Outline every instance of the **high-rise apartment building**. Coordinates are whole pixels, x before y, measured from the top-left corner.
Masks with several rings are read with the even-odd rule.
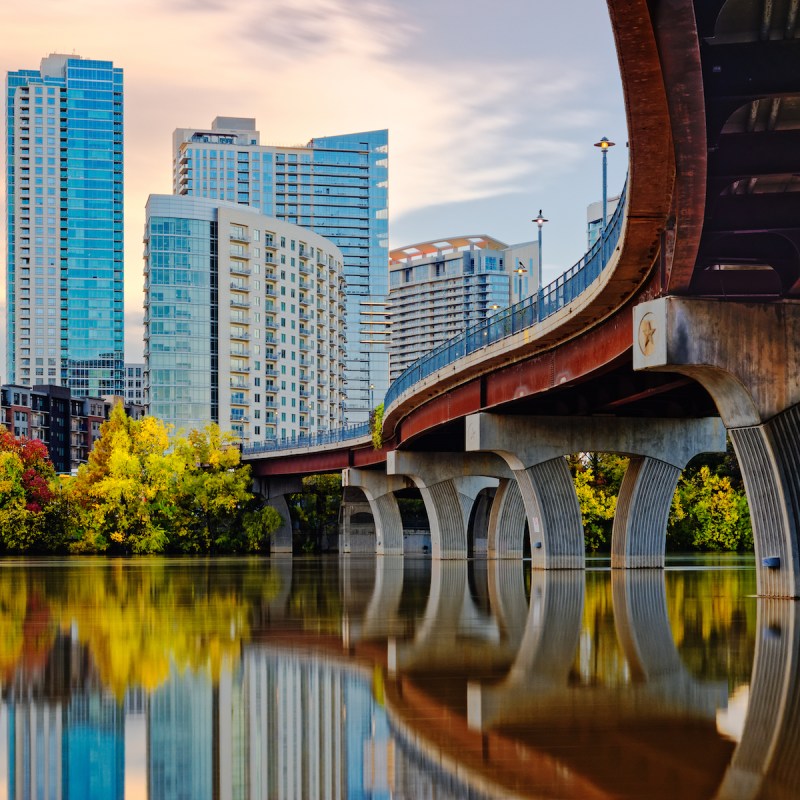
[[[246,442],[288,439],[341,427],[343,420],[344,376],[344,286],[342,253],[335,245],[313,231],[259,213],[256,209],[222,201],[171,195],[151,195],[148,201],[145,238],[145,397],[150,413],[181,429],[199,428],[214,421]]]
[[[390,319],[390,374],[393,381],[412,363],[435,347],[534,291],[538,265],[538,244],[531,242],[510,246],[486,235],[474,235],[420,243],[392,250],[390,254],[390,286],[388,307]]]
[[[388,321],[385,308],[388,281],[388,131],[382,130],[311,139],[307,145],[288,147],[261,144],[254,118],[216,117],[209,129],[176,129],[173,139],[174,194],[197,196],[254,206],[264,214],[308,228],[332,241],[343,254],[346,297],[346,418],[349,423],[366,422],[373,402],[380,402],[388,386]]]
[[[40,70],[22,70],[8,73],[6,90],[7,220],[7,349],[9,380],[21,384],[55,384],[67,386],[77,395],[123,394],[123,71],[107,61],[88,60],[77,56],[53,54],[41,60]]]
[[[130,363],[126,362],[124,366],[125,373],[124,388],[124,403],[144,404],[144,371],[145,367],[144,363]]]

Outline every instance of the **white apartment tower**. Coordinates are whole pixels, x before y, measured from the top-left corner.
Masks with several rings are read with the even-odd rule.
[[[291,439],[340,427],[344,421],[344,285],[341,251],[321,235],[238,204],[184,196],[152,195],[148,199],[145,235],[145,395],[150,413],[181,429],[199,428],[212,421],[251,444],[277,439]]]

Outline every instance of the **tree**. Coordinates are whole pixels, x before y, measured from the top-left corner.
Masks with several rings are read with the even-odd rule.
[[[576,492],[581,512],[586,548],[592,552],[609,549],[618,495],[622,480],[628,465],[628,459],[615,454],[593,453],[582,453],[568,457],[568,462],[574,479]]]
[[[702,465],[699,469],[685,473],[680,479],[670,512],[667,541],[670,549],[697,549],[707,551],[743,551],[753,549],[753,535],[747,499],[743,492],[735,490],[729,476],[715,474],[708,465]]]
[[[336,526],[342,497],[341,475],[337,474],[320,474],[303,477],[303,492],[292,496],[293,519],[297,521],[301,534],[304,538],[303,550],[312,551],[320,548],[324,535]]]
[[[7,552],[24,553],[48,552],[61,549],[64,545],[65,520],[64,515],[67,509],[58,486],[58,480],[45,446],[41,441],[15,436],[4,427],[0,425],[0,547]]]

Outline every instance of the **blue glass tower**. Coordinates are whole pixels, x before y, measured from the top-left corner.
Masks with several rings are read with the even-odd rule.
[[[122,71],[109,62],[55,54],[43,59],[39,71],[25,70],[8,73],[6,146],[7,158],[7,346],[9,381],[22,384],[58,384],[70,387],[75,395],[122,394],[124,385],[123,170],[123,96]]]
[[[253,206],[268,215],[305,227],[327,238],[340,249],[344,257],[346,346],[346,379],[345,416],[348,423],[366,422],[372,405],[381,402],[388,385],[388,321],[385,304],[388,287],[388,130],[380,130],[311,139],[307,146],[283,147],[262,144],[253,118],[216,117],[210,129],[177,129],[173,138],[174,193],[228,201]]]

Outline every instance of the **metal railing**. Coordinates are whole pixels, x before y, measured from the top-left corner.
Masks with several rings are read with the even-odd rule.
[[[330,444],[333,444],[369,436],[370,432],[369,422],[328,431],[324,431],[309,435],[302,434],[295,438],[272,439],[242,446],[242,455],[255,455],[260,453],[299,448],[308,448]]]
[[[392,383],[387,392],[384,403],[386,409],[412,386],[444,367],[493,343],[509,337],[542,321],[555,313],[578,297],[599,276],[609,259],[603,256],[612,252],[618,241],[622,230],[626,192],[624,186],[617,207],[602,236],[578,262],[553,281],[539,290],[536,294],[524,299],[481,322],[474,325],[430,351],[412,364]]]
[[[622,233],[627,185],[627,181],[621,192],[617,206],[601,237],[579,261],[557,278],[536,293],[495,314],[436,347],[409,366],[390,386],[383,401],[386,409],[411,387],[442,368],[483,348],[532,327],[556,313],[578,297],[596,280],[607,265]],[[369,435],[369,422],[358,425],[291,439],[277,439],[245,446],[242,451],[245,456],[264,452],[337,443]]]

